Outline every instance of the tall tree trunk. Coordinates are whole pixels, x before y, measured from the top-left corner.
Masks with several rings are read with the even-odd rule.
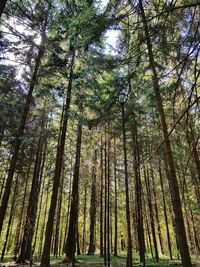
[[[67,205],[66,218],[66,223],[64,233],[63,251],[63,253],[65,253],[66,247],[66,242],[68,230],[69,225],[70,209],[71,205],[71,201],[72,197],[71,198],[72,192],[71,193],[72,189],[72,185],[73,171],[73,157],[71,157],[71,165],[70,169],[69,186],[68,201]]]
[[[0,19],[1,17],[3,12],[5,8],[7,1],[8,0],[1,0],[0,3]]]
[[[104,156],[104,266],[107,266],[107,235],[107,204],[107,151],[106,130],[105,133],[105,139]]]
[[[82,132],[82,123],[80,119],[79,122],[77,133],[76,150],[76,155],[74,169],[73,181],[72,190],[72,195],[70,213],[69,226],[66,244],[66,249],[65,254],[66,252],[66,257],[64,260],[64,262],[72,263],[74,265],[75,260],[75,256],[77,240],[77,233],[78,225],[77,227],[78,221],[78,210],[79,190],[79,176],[80,164],[81,152]]]
[[[94,153],[92,171],[92,183],[91,194],[90,211],[90,239],[89,244],[88,255],[93,255],[95,251],[95,239],[94,241],[95,233],[95,229],[96,211],[96,179],[97,161],[97,149],[95,149]]]
[[[151,175],[153,190],[153,198],[155,214],[157,228],[159,244],[160,246],[160,251],[163,255],[164,253],[163,240],[162,238],[160,222],[158,210],[157,201],[157,194],[156,190],[155,179],[152,167],[151,165],[150,170]]]
[[[101,138],[101,143],[100,158],[101,156],[100,161],[100,165],[101,175],[100,180],[101,178],[100,185],[100,256],[103,256],[103,170],[104,172],[103,165],[103,152],[102,135]]]
[[[170,253],[170,259],[173,260],[172,251],[171,242],[169,228],[168,221],[167,210],[165,196],[163,181],[163,178],[161,168],[161,163],[159,163],[159,172],[160,182],[162,193],[163,206],[164,210],[164,214],[165,222],[166,230],[168,245],[169,255]]]
[[[12,184],[13,179],[15,171],[19,153],[22,137],[23,136],[27,118],[32,100],[32,97],[33,91],[37,82],[38,73],[44,51],[43,47],[44,43],[44,36],[39,50],[35,62],[35,64],[33,74],[30,83],[30,85],[27,97],[26,96],[26,101],[21,120],[20,125],[17,131],[16,137],[14,142],[13,153],[11,157],[10,164],[4,192],[1,204],[0,211],[0,234],[1,232],[5,215],[10,195]]]
[[[116,256],[119,254],[117,253],[118,247],[118,241],[117,243],[118,239],[118,196],[117,179],[117,167],[116,150],[116,140],[114,136],[114,183],[115,197],[114,208],[115,206],[114,210],[115,224],[114,241],[114,256]]]
[[[43,127],[42,125],[38,144],[33,175],[32,183],[31,188],[27,210],[25,222],[22,237],[22,241],[20,247],[20,252],[16,262],[19,263],[24,263],[27,261],[26,260],[30,259],[32,252],[32,241],[34,232],[35,220],[36,222],[37,209],[39,192],[40,182],[40,175],[42,159],[43,145]]]
[[[87,208],[87,186],[88,186],[85,182],[84,195],[84,203],[83,218],[83,232],[82,237],[83,235],[82,246],[82,253],[85,254],[86,250],[86,224]]]
[[[190,115],[188,114],[186,122],[187,128],[187,138],[188,144],[190,148],[191,154],[196,166],[196,170],[198,179],[198,183],[200,186],[200,161],[198,152],[197,147],[197,141],[195,141],[195,136],[191,119]]]
[[[73,68],[75,63],[76,51],[73,51],[72,59],[71,62],[69,78],[68,85],[67,95],[62,125],[61,134],[57,149],[56,162],[54,178],[53,183],[53,189],[50,206],[49,214],[46,228],[44,245],[41,262],[41,267],[48,267],[50,264],[50,254],[51,242],[53,230],[53,228],[55,213],[57,202],[58,191],[60,183],[60,180],[62,165],[64,151],[65,143],[67,128],[69,113],[71,98],[72,85],[73,77]]]
[[[18,196],[19,180],[20,174],[18,174],[15,182],[15,186],[12,200],[10,212],[9,219],[8,221],[6,234],[5,241],[4,243],[2,252],[1,257],[1,261],[3,261],[5,253],[9,235],[11,226],[13,220],[14,212],[15,214],[16,201]]]
[[[154,217],[152,202],[151,192],[150,187],[149,174],[147,169],[147,172],[144,168],[144,173],[146,189],[148,202],[149,210],[150,220],[152,235],[153,241],[155,252],[155,259],[158,263],[159,260],[159,257],[157,244],[155,228]]]
[[[110,135],[108,138],[108,157],[107,164],[108,162],[107,167],[108,171],[107,172],[108,176],[107,174],[107,191],[108,195],[107,200],[107,266],[110,267],[110,216],[111,218],[110,209]]]
[[[172,152],[170,140],[168,134],[167,126],[161,97],[159,81],[155,64],[153,52],[151,39],[148,25],[143,6],[142,0],[139,0],[139,6],[145,33],[148,51],[150,67],[153,74],[152,79],[153,83],[158,114],[161,126],[161,129],[163,140],[165,140],[165,156],[169,172],[169,184],[173,208],[175,216],[176,231],[177,233],[180,251],[183,267],[192,267],[192,265],[188,246],[183,217],[179,192],[178,182],[175,169]]]
[[[25,211],[26,196],[27,194],[29,178],[30,173],[33,159],[34,155],[33,150],[34,152],[34,147],[33,144],[30,150],[30,155],[29,162],[26,175],[25,178],[25,185],[22,202],[21,209],[17,225],[16,230],[15,242],[14,255],[14,260],[16,260],[19,251],[21,238],[23,223],[23,219]],[[34,145],[34,142],[33,143]]]
[[[122,116],[122,126],[123,142],[124,160],[125,181],[126,202],[126,211],[127,229],[128,245],[127,252],[127,267],[132,267],[132,247],[131,228],[131,222],[130,211],[129,192],[129,182],[128,175],[127,156],[127,146],[126,133],[125,120],[125,116],[124,103],[121,104]]]
[[[133,113],[133,120],[132,131],[133,151],[134,166],[135,186],[136,197],[137,213],[137,230],[138,238],[137,236],[138,241],[140,258],[140,262],[142,262],[144,267],[145,265],[145,243],[144,234],[143,215],[143,211],[142,192],[142,188],[140,172],[140,161],[139,148],[137,134],[137,126],[135,117],[135,113]]]
[[[61,231],[60,226],[60,222],[62,203],[63,188],[64,182],[64,166],[63,168],[61,182],[60,190],[59,195],[58,204],[56,220],[55,238],[54,247],[54,256],[57,257],[59,252],[59,245],[60,229]]]

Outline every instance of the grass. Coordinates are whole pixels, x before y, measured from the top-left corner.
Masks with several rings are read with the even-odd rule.
[[[76,257],[76,265],[81,267],[81,265],[87,266],[86,265],[95,267],[95,265],[101,266],[102,265],[103,266],[104,259],[97,254],[91,256],[89,255],[83,254]],[[146,266],[149,267],[174,267],[181,266],[180,261],[177,260],[171,261],[164,256],[160,259],[159,263],[154,262],[151,258],[150,255],[147,255],[146,262]],[[126,260],[126,254],[122,254],[116,257],[115,257],[111,255],[111,266],[114,267],[125,266]],[[58,264],[62,262],[64,257],[62,255],[61,257],[54,258],[56,257],[51,257],[51,263],[54,264]],[[134,266],[136,267],[142,266],[139,262],[139,258],[138,254],[134,253],[133,258]],[[13,260],[11,256],[5,256],[3,261],[0,261],[0,264],[5,263],[13,263]]]
[[[103,267],[104,260],[103,256],[102,258],[97,254],[90,256],[92,255],[90,255],[83,254],[76,257],[76,262],[77,266],[81,266],[82,263],[85,267],[85,265],[88,264],[88,266],[102,265]],[[154,262],[147,254],[146,262],[146,266],[149,267],[174,267],[181,266],[180,261],[176,260],[172,261],[163,256],[158,263]],[[111,255],[111,265],[112,267],[125,266],[126,260],[126,254],[123,254],[116,257],[115,257]],[[133,258],[134,266],[136,267],[142,266],[139,262],[139,255],[134,253]],[[51,260],[52,264],[57,264],[63,261],[63,257],[60,257],[56,258],[52,257]]]

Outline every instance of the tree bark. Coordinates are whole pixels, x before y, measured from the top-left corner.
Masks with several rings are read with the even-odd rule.
[[[169,172],[169,184],[173,208],[175,216],[175,222],[181,256],[183,267],[192,267],[192,265],[188,246],[183,217],[179,192],[178,182],[175,169],[172,152],[170,140],[168,134],[167,126],[161,97],[159,81],[155,64],[153,52],[151,39],[148,25],[143,6],[142,0],[139,0],[139,6],[145,33],[148,51],[150,67],[153,75],[152,78],[154,88],[156,104],[161,127],[162,136],[165,141],[165,156]]]
[[[69,78],[68,85],[67,95],[63,117],[62,127],[60,140],[59,141],[57,149],[56,162],[54,178],[53,183],[53,189],[50,206],[49,214],[46,228],[44,245],[41,262],[41,267],[48,267],[50,264],[50,254],[51,242],[53,230],[53,226],[57,201],[58,191],[60,183],[60,179],[62,166],[62,162],[63,158],[65,143],[67,128],[69,113],[70,106],[71,100],[72,82],[73,80],[73,68],[75,63],[76,51],[73,51],[72,59],[71,62]]]
[[[125,180],[125,184],[126,200],[126,211],[127,229],[128,245],[127,252],[127,267],[132,267],[132,247],[131,228],[131,224],[130,211],[129,192],[129,182],[128,175],[127,156],[127,144],[126,135],[125,120],[125,116],[124,103],[121,104],[122,118],[122,125],[123,143],[124,161]]]
[[[101,143],[100,158],[101,156],[100,161],[101,176],[100,179],[101,177],[100,185],[101,183],[100,192],[100,256],[103,256],[103,170],[104,172],[103,165],[103,151],[102,136],[101,138]]]
[[[72,189],[72,195],[70,213],[69,226],[66,244],[66,249],[65,254],[66,252],[66,257],[63,262],[72,263],[74,266],[75,258],[76,246],[77,242],[78,218],[78,210],[79,190],[79,176],[80,164],[81,152],[82,132],[82,123],[80,120],[79,122],[77,134],[76,149],[76,156],[74,168],[73,182]]]
[[[15,186],[12,200],[10,212],[9,219],[8,221],[6,234],[5,241],[4,243],[2,252],[1,257],[1,261],[3,261],[5,253],[9,235],[11,226],[13,219],[13,218],[15,211],[16,204],[16,200],[18,196],[19,179],[19,175],[20,176],[18,173],[15,183]]]
[[[96,178],[97,160],[97,149],[95,149],[94,154],[92,170],[92,182],[91,195],[90,212],[90,240],[89,244],[88,255],[94,255],[95,249],[95,244],[94,239],[95,233],[95,229],[96,211]]]
[[[134,168],[135,184],[136,199],[137,211],[137,229],[139,248],[140,260],[143,264],[144,267],[145,265],[145,243],[144,234],[143,215],[143,211],[142,192],[142,186],[140,172],[140,158],[138,141],[137,132],[137,126],[136,122],[135,113],[133,113],[133,120],[132,131],[133,151]]]
[[[35,61],[35,65],[32,77],[30,83],[30,85],[27,97],[26,96],[26,101],[21,120],[20,125],[17,131],[16,137],[14,142],[13,153],[11,157],[10,164],[4,192],[0,209],[0,234],[1,232],[5,215],[10,195],[12,184],[13,179],[17,162],[21,143],[22,137],[23,136],[27,118],[32,100],[32,97],[33,91],[37,82],[38,73],[44,51],[43,47],[44,43],[43,39],[37,56],[37,57]]]
[[[116,150],[116,140],[114,137],[114,182],[115,198],[114,206],[115,208],[114,207],[115,214],[114,212],[115,221],[114,244],[114,256],[117,256],[118,254],[117,249],[118,251],[118,241],[117,243],[118,239],[118,196],[117,179],[117,167]]]
[[[4,11],[7,1],[8,0],[1,0],[0,3],[0,19],[2,15],[2,14]]]
[[[166,231],[168,244],[168,248],[170,256],[170,259],[173,260],[172,251],[171,242],[169,228],[168,221],[167,210],[165,196],[163,181],[163,179],[160,163],[159,164],[159,172],[160,182],[162,193],[163,206],[164,210],[164,215],[165,221]]]
[[[155,259],[158,263],[159,260],[159,257],[157,244],[155,228],[154,217],[152,202],[151,192],[150,187],[149,174],[147,169],[147,172],[144,168],[144,173],[146,188],[148,202],[149,210],[150,220],[152,235],[153,241],[155,252]]]
[[[40,173],[42,160],[43,144],[43,136],[42,129],[43,131],[43,127],[42,125],[41,129],[36,156],[33,176],[31,188],[27,210],[25,222],[22,237],[22,241],[20,247],[20,252],[18,257],[16,261],[18,263],[24,263],[27,261],[26,260],[30,259],[32,252],[32,248],[31,246],[34,233],[34,229],[36,218],[39,193],[40,183]]]

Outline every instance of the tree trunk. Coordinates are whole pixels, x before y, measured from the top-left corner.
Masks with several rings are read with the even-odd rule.
[[[107,172],[108,176],[107,174],[107,195],[108,193],[107,202],[107,266],[110,267],[110,220],[111,216],[110,211],[110,192],[111,194],[110,189],[110,136],[108,139],[108,157],[107,164],[108,162],[107,169],[108,170]]]
[[[100,161],[100,167],[101,173],[100,180],[101,178],[100,185],[100,256],[103,256],[103,170],[104,172],[103,165],[103,151],[102,136],[101,139],[101,143],[100,158],[101,156]]]
[[[49,214],[46,228],[44,245],[41,262],[41,267],[48,267],[50,264],[50,255],[51,241],[52,237],[54,220],[56,207],[57,204],[58,188],[59,190],[61,171],[62,167],[62,163],[64,151],[65,143],[67,128],[69,113],[71,98],[72,85],[73,75],[73,69],[75,62],[76,51],[74,51],[72,57],[70,69],[69,79],[68,86],[67,95],[64,113],[63,116],[63,120],[60,140],[59,141],[57,149],[56,162],[54,178],[53,183],[53,189],[50,206]]]
[[[145,33],[148,51],[150,67],[153,74],[152,79],[154,88],[156,104],[161,127],[162,136],[165,141],[165,156],[168,168],[169,174],[168,179],[169,177],[169,184],[173,208],[175,216],[175,220],[176,230],[178,237],[180,251],[183,267],[192,267],[192,265],[188,246],[183,217],[181,206],[178,183],[174,163],[172,153],[170,140],[168,134],[167,126],[162,101],[160,90],[159,81],[155,64],[153,52],[151,39],[148,25],[143,6],[142,0],[139,0],[139,6]]]
[[[26,101],[21,120],[20,125],[17,131],[16,137],[14,142],[13,153],[11,157],[10,164],[4,192],[0,209],[0,234],[1,232],[5,215],[10,195],[12,184],[13,178],[15,171],[16,166],[19,152],[21,143],[22,137],[23,136],[27,118],[32,100],[32,96],[34,88],[37,83],[37,78],[40,65],[44,50],[43,51],[44,40],[43,39],[35,62],[35,64],[34,70],[30,83],[30,85]]]
[[[78,225],[77,227],[78,221],[78,210],[79,190],[79,176],[80,164],[81,152],[82,132],[82,123],[80,119],[79,121],[78,129],[77,133],[76,150],[76,156],[74,168],[73,182],[72,189],[72,195],[70,213],[69,225],[67,238],[66,245],[66,249],[65,254],[66,252],[66,257],[63,262],[71,263],[74,265],[75,260],[75,256],[77,240],[77,233]]]
[[[82,248],[82,253],[85,254],[86,250],[86,224],[87,208],[87,185],[85,182],[84,195],[84,204],[83,219],[83,233]]]
[[[162,240],[161,229],[159,215],[158,211],[157,200],[157,194],[156,190],[155,179],[152,167],[151,165],[150,170],[151,175],[153,190],[153,194],[154,206],[156,222],[157,227],[158,237],[160,247],[160,251],[163,255],[164,254],[163,239]]]
[[[32,252],[32,248],[31,246],[34,233],[34,229],[36,218],[39,193],[40,181],[40,175],[42,159],[43,145],[43,136],[42,129],[43,131],[43,127],[42,125],[38,145],[35,162],[34,170],[31,188],[27,210],[25,222],[22,237],[22,241],[20,247],[20,252],[18,257],[16,261],[18,263],[24,263],[27,261],[26,260],[30,259]]]
[[[115,222],[115,227],[114,244],[114,256],[116,256],[119,254],[117,253],[118,247],[118,241],[117,243],[118,237],[118,196],[117,179],[117,168],[116,151],[116,140],[114,137],[114,183],[115,197],[114,208],[115,206],[114,210],[115,214],[114,212]]]
[[[1,261],[3,261],[5,253],[9,235],[11,226],[13,219],[14,214],[15,212],[16,202],[18,195],[19,180],[19,176],[21,175],[18,174],[15,182],[15,186],[12,200],[11,206],[9,219],[8,221],[6,234],[5,241],[4,243],[2,252],[1,257]]]
[[[166,229],[167,238],[168,244],[168,248],[170,256],[170,259],[173,260],[172,251],[171,242],[169,228],[168,221],[167,210],[165,196],[163,181],[162,173],[160,163],[159,164],[159,173],[161,188],[162,192],[163,206],[164,210],[164,214]]]
[[[92,170],[92,182],[91,195],[90,212],[90,240],[89,244],[88,255],[94,255],[95,249],[95,244],[94,239],[95,229],[96,211],[96,178],[97,160],[97,149],[95,149],[94,154]]]
[[[25,187],[23,195],[22,205],[21,210],[19,217],[19,218],[16,229],[15,243],[14,256],[14,260],[16,260],[19,250],[20,246],[21,236],[22,232],[23,220],[25,209],[26,197],[28,188],[29,176],[31,169],[34,154],[33,152],[34,148],[33,144],[30,150],[30,155],[28,167],[25,180]],[[34,142],[33,143],[34,145]]]
[[[105,133],[105,140],[104,157],[104,266],[107,266],[107,235],[107,204],[107,146],[106,135],[106,131]]]
[[[132,267],[132,246],[131,229],[131,224],[130,211],[129,192],[129,182],[128,175],[127,156],[127,147],[126,149],[127,144],[126,137],[125,118],[124,103],[121,104],[122,116],[122,126],[123,142],[124,160],[125,181],[126,200],[126,211],[127,229],[128,244],[127,253],[127,267]]]
[[[60,226],[60,219],[61,215],[62,201],[63,190],[64,178],[64,167],[63,170],[62,174],[60,190],[59,195],[58,204],[56,220],[55,238],[54,247],[54,256],[57,257],[59,252],[59,245],[60,229],[61,231]]]
[[[142,193],[142,188],[140,172],[140,161],[139,148],[137,134],[137,127],[136,122],[135,115],[133,112],[133,126],[132,131],[133,151],[134,166],[135,186],[136,197],[137,213],[137,232],[138,236],[137,236],[139,248],[140,260],[143,264],[144,267],[145,265],[145,244],[144,233],[143,216],[143,212]]]
[[[147,172],[144,168],[144,173],[146,189],[148,202],[149,210],[150,220],[152,235],[153,241],[155,252],[155,259],[158,263],[159,260],[159,257],[157,243],[155,230],[154,215],[153,211],[152,202],[150,186],[149,175],[148,170]]]
[[[7,1],[8,0],[1,0],[0,3],[0,19],[1,17],[3,12],[5,8]]]

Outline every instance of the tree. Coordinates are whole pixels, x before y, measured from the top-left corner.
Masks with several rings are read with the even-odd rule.
[[[179,241],[180,253],[181,253],[182,263],[184,267],[188,267],[192,266],[188,246],[187,241],[184,224],[183,216],[182,212],[177,179],[174,165],[172,153],[171,146],[168,134],[167,126],[161,98],[159,82],[157,72],[155,65],[153,53],[152,48],[151,38],[149,32],[147,21],[144,10],[142,1],[140,0],[139,3],[140,10],[146,37],[150,66],[153,74],[152,79],[153,83],[158,114],[161,126],[162,136],[165,143],[165,152],[166,160],[168,167],[169,174],[168,177],[170,185],[172,203],[174,211],[176,224],[176,229]]]

